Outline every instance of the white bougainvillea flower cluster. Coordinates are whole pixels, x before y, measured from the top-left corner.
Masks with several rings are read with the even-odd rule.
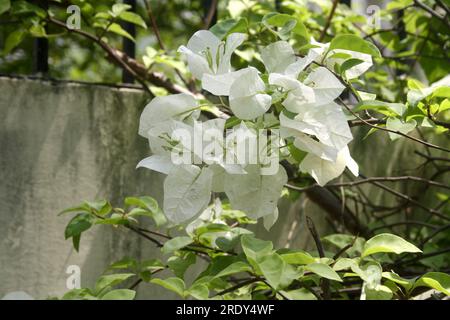
[[[261,50],[260,55],[266,70],[266,76],[262,77],[260,71],[251,66],[238,70],[233,70],[230,62],[233,52],[245,39],[245,34],[232,33],[224,40],[219,39],[211,31],[203,30],[195,33],[186,46],[181,46],[179,51],[185,55],[191,74],[201,82],[202,88],[214,95],[228,98],[229,107],[237,118],[247,121],[265,119],[274,102],[275,93],[283,98],[277,99],[284,108],[279,115],[278,121],[282,141],[292,140],[295,147],[308,153],[298,167],[301,171],[309,173],[321,186],[337,177],[348,167],[354,175],[358,175],[358,166],[349,153],[348,144],[353,138],[342,108],[333,101],[340,96],[345,87],[330,69],[344,57],[351,56],[364,62],[346,70],[346,78],[359,77],[371,64],[370,55],[344,50],[328,51],[328,44],[321,44],[312,40],[313,47],[304,58],[296,56],[293,49],[287,41],[278,41],[267,46]],[[168,219],[176,224],[192,222],[208,207],[213,192],[224,192],[229,200],[232,208],[243,211],[250,217],[256,219],[264,216],[265,226],[269,227],[275,222],[278,215],[277,202],[288,177],[285,170],[280,164],[271,174],[263,174],[263,163],[228,163],[222,155],[232,153],[228,143],[220,143],[217,151],[206,161],[199,150],[183,137],[203,133],[205,129],[214,129],[222,136],[232,136],[225,132],[225,119],[199,121],[199,106],[195,98],[187,93],[155,98],[148,104],[141,115],[139,133],[149,140],[152,156],[141,161],[138,166],[167,174],[164,184],[164,212]],[[173,151],[187,154],[193,160],[192,164],[173,162]],[[255,133],[242,121],[236,128],[250,136]],[[187,134],[173,135],[181,130]]]

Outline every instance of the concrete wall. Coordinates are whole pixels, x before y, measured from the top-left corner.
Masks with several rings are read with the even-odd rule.
[[[36,298],[45,298],[52,295],[60,296],[66,291],[67,267],[71,265],[80,265],[82,286],[92,286],[95,280],[109,264],[126,256],[139,258],[160,257],[160,252],[153,245],[122,229],[113,230],[108,226],[94,228],[82,236],[79,254],[72,248],[71,241],[64,240],[64,230],[70,216],[58,217],[57,213],[84,200],[110,199],[119,206],[126,195],[150,195],[160,200],[162,196],[162,176],[145,169],[135,170],[136,162],[148,155],[147,141],[136,134],[140,113],[146,102],[143,92],[139,90],[70,83],[55,83],[35,80],[0,77],[0,228],[0,297],[14,291],[23,291]],[[308,245],[309,238],[300,215],[300,206],[312,207],[306,203],[299,203],[293,206],[283,203],[280,210],[280,218],[270,235],[258,226],[258,232],[263,237],[270,237],[280,246]],[[159,286],[145,284],[139,287],[138,298],[170,298],[175,297]],[[187,271],[192,279],[199,271],[199,267]],[[313,215],[319,222],[324,214],[318,212]]]
[[[120,258],[125,254],[139,256],[143,245],[140,239],[123,231],[113,232],[108,228],[97,228],[81,238],[81,248],[78,254],[72,249],[70,241],[64,241],[64,228],[70,217],[57,217],[57,213],[63,209],[78,204],[83,200],[107,198],[120,203],[124,196],[149,194],[160,197],[159,178],[146,170],[137,172],[134,168],[138,160],[147,154],[147,143],[136,134],[140,110],[145,104],[145,98],[141,91],[129,89],[116,89],[104,86],[90,86],[75,84],[59,84],[29,80],[0,78],[0,201],[0,297],[9,292],[22,290],[37,298],[44,298],[48,295],[59,295],[66,290],[66,268],[72,264],[80,265],[82,272],[82,285],[90,284],[110,262]]]

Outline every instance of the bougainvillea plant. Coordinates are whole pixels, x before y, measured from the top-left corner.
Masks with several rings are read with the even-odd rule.
[[[378,12],[381,23],[373,25],[338,1],[283,1],[276,9],[272,1],[229,0],[225,17],[210,28],[210,20],[175,52],[164,47],[150,7],[146,7],[161,50],[148,48],[140,63],[113,47],[112,34],[129,37],[116,21],[128,21],[146,29],[146,23],[126,5],[116,3],[111,10],[97,12],[86,7],[90,2],[80,1],[84,20],[91,24],[85,31],[69,28],[58,19],[58,11],[40,9],[25,1],[11,2],[10,15],[23,17],[24,26],[8,39],[8,51],[14,48],[26,32],[34,36],[48,36],[43,26],[56,27],[97,42],[111,59],[134,76],[153,97],[140,117],[139,135],[148,140],[151,154],[136,165],[167,175],[163,184],[164,198],[161,204],[149,196],[126,198],[121,209],[107,201],[87,202],[63,212],[75,214],[64,233],[78,251],[81,234],[95,225],[112,225],[127,229],[161,248],[165,258],[140,261],[128,257],[113,263],[93,288],[73,289],[63,299],[134,299],[137,285],[152,283],[174,292],[181,298],[219,299],[420,299],[427,289],[435,299],[450,295],[450,276],[442,271],[448,270],[449,257],[426,263],[422,259],[435,257],[450,251],[435,246],[449,244],[445,234],[450,219],[447,194],[438,193],[439,204],[431,208],[409,195],[386,186],[383,181],[412,181],[447,190],[449,185],[436,180],[450,170],[435,163],[449,159],[432,155],[432,150],[448,156],[450,149],[427,141],[422,133],[425,129],[437,136],[448,134],[449,85],[447,49],[449,37],[448,5],[441,1],[396,0]],[[261,222],[268,231],[284,213],[276,207],[280,198],[296,199],[305,191],[358,186],[369,182],[400,200],[396,208],[376,205],[362,193],[343,191],[343,204],[346,197],[372,212],[386,211],[386,217],[401,211],[416,210],[429,216],[420,221],[396,221],[390,225],[414,224],[422,228],[403,237],[396,235],[388,225],[367,227],[385,218],[374,215],[365,221],[347,213],[336,218],[340,232],[321,237],[308,216],[305,221],[317,248],[311,252],[290,248],[275,248],[272,242],[257,237],[251,226]],[[383,130],[391,141],[401,139],[423,146],[427,152],[418,154],[438,169],[433,179],[412,176],[390,177],[364,177],[348,146],[368,144],[366,137]],[[356,180],[334,183],[347,169]],[[371,130],[355,138],[350,128],[363,126]],[[425,82],[409,75],[419,63]],[[204,269],[193,279],[187,270],[193,265]],[[148,217],[154,229],[143,228],[141,222]],[[392,28],[381,27],[384,22],[396,23]]]

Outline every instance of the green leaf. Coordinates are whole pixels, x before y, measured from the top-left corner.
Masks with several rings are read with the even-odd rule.
[[[13,31],[7,36],[3,50],[3,54],[5,54],[5,55],[9,53],[22,42],[26,34],[26,31],[20,28],[14,31]]]
[[[142,17],[135,13],[126,11],[124,12],[123,12],[119,15],[119,19],[123,20],[124,21],[132,23],[141,27],[145,29],[147,29],[147,26],[145,22],[142,18]]]
[[[445,294],[450,297],[450,275],[444,273],[438,272],[429,272],[419,278],[414,285],[414,288],[423,286],[432,288]]]
[[[77,234],[79,235],[75,235],[72,237],[72,241],[74,249],[78,252],[79,252],[79,247],[81,238],[81,234]]]
[[[273,246],[272,242],[258,239],[251,235],[243,235],[241,238],[241,245],[249,263],[258,270],[259,269],[258,265],[258,261],[267,255],[271,254],[273,250]]]
[[[216,275],[215,274],[215,278],[218,278],[238,273],[243,272],[249,272],[252,270],[250,266],[246,263],[242,261],[238,261],[231,264],[222,270]]]
[[[65,239],[67,239],[71,237],[80,235],[83,232],[89,229],[92,225],[92,221],[93,217],[88,214],[82,213],[77,215],[70,221],[66,227],[65,232]]]
[[[134,43],[134,38],[118,24],[117,23],[113,23],[108,27],[107,31],[110,32],[115,33],[119,35],[127,38],[133,41]]]
[[[180,296],[184,298],[185,296],[185,284],[183,280],[179,278],[175,277],[171,277],[166,279],[155,278],[150,281],[150,282],[161,286],[167,289],[176,293]]]
[[[195,230],[195,235],[199,237],[204,234],[208,233],[212,233],[225,232],[232,230],[231,229],[228,225],[221,223],[211,223],[209,224],[203,225]]]
[[[358,36],[351,34],[343,34],[335,37],[331,42],[329,47],[329,51],[336,49],[341,49],[354,51],[369,54],[377,58],[381,57],[381,54],[377,47],[374,44],[363,39]]]
[[[386,128],[393,131],[397,131],[403,133],[403,134],[407,134],[416,128],[417,124],[417,122],[413,119],[411,119],[406,122],[405,122],[398,118],[390,117],[389,117],[386,122]],[[389,136],[391,140],[395,140],[402,137],[401,135],[392,132],[388,132]]]
[[[131,5],[127,4],[119,3],[118,4],[114,4],[112,7],[112,12],[114,16],[118,16],[122,14],[124,12],[130,9],[131,9]]]
[[[182,278],[183,278],[186,271],[191,265],[195,264],[196,260],[196,256],[194,253],[190,252],[186,252],[184,253],[183,253],[178,256],[173,256],[168,259],[167,264],[169,267],[177,277]]]
[[[286,39],[289,37],[289,33],[291,32],[299,37],[299,46],[309,44],[309,34],[306,27],[302,22],[299,16],[295,16],[273,12],[268,14],[263,17],[262,22],[266,27],[272,30],[279,35],[281,39]],[[280,28],[277,32],[272,29],[272,26]]]
[[[96,282],[95,286],[95,290],[97,294],[101,292],[101,291],[105,289],[116,285],[126,280],[135,275],[134,273],[123,273],[121,274],[116,274],[104,275],[99,278]]]
[[[108,205],[108,202],[105,200],[100,200],[96,201],[85,201],[84,203],[90,208],[97,212],[101,211],[104,207]]]
[[[189,237],[184,236],[182,237],[177,237],[167,241],[162,248],[162,253],[166,254],[179,250],[193,243],[194,241]]]
[[[364,62],[363,60],[354,58],[350,58],[352,59],[345,60],[340,66],[340,73],[341,75],[345,73],[345,72],[353,67],[358,65]]]
[[[338,271],[349,269],[353,268],[351,267],[356,265],[359,263],[355,260],[357,259],[344,258],[340,258],[334,263],[333,268],[333,270]]]
[[[75,289],[71,290],[64,294],[62,298],[62,300],[97,300],[97,296],[96,298],[91,291],[87,288],[83,288],[81,289]]]
[[[4,13],[10,9],[11,5],[10,0],[0,0],[0,15]]]
[[[122,214],[119,214],[115,213],[111,215],[111,217],[103,219],[98,219],[96,222],[96,224],[104,224],[113,225],[126,224],[128,221],[126,217]]]
[[[248,23],[247,19],[243,18],[238,19],[240,20],[232,19],[228,19],[219,21],[219,22],[210,28],[210,31],[220,39],[222,39],[226,38],[229,34],[237,32],[242,33],[247,33]]]
[[[394,253],[399,254],[405,252],[418,253],[423,252],[412,244],[401,238],[392,234],[384,233],[375,236],[368,240],[365,245],[363,250],[362,257],[377,253],[385,252],[386,253]]]
[[[387,103],[382,101],[374,100],[363,101],[358,103],[355,107],[354,112],[358,112],[364,110],[374,110],[385,115],[390,116],[402,116],[406,110],[406,106],[400,103]]]
[[[305,267],[305,269],[314,273],[320,276],[321,277],[336,281],[342,282],[342,280],[340,276],[329,266],[325,264],[321,263],[311,263]]]
[[[393,295],[392,291],[387,286],[381,285],[377,285],[377,286],[373,288],[366,286],[364,287],[364,291],[366,299],[369,300],[391,300]]]
[[[80,213],[89,213],[90,211],[89,207],[85,204],[81,204],[83,205],[79,206],[68,208],[58,213],[58,215],[62,215],[62,214],[75,212]]]
[[[109,292],[102,296],[101,300],[133,300],[135,297],[136,293],[134,290],[126,289],[116,289],[118,290],[113,290]]]
[[[391,281],[402,286],[408,292],[413,288],[415,280],[413,279],[406,279],[401,277],[397,274],[393,272],[383,272],[382,275],[382,277]]]
[[[11,9],[10,13],[13,15],[27,15],[31,14],[36,15],[41,18],[45,18],[47,14],[45,10],[38,6],[22,0],[15,0],[11,5]]]
[[[124,258],[110,265],[108,269],[132,269],[136,268],[137,264],[137,262],[135,259],[129,258]]]
[[[271,286],[273,288],[276,290],[287,287],[292,281],[300,275],[292,266],[288,264],[282,259],[280,255],[274,253],[272,254],[263,256],[259,261],[258,265],[263,275]]]
[[[284,296],[291,300],[317,300],[317,297],[312,293],[305,288],[299,288],[301,289],[297,289],[289,291],[281,291],[280,293],[284,294],[282,295]]]
[[[38,24],[33,24],[29,29],[30,34],[34,36],[35,37],[45,37],[47,36],[46,31],[43,25],[36,23]]]
[[[284,253],[280,253],[281,257],[286,263],[291,264],[298,265],[302,265],[309,264],[315,262],[315,260],[309,253],[302,251],[294,251],[292,252]]]
[[[205,284],[195,284],[187,291],[187,295],[188,294],[195,298],[199,300],[204,300],[208,299],[209,294],[209,290],[207,285]]]
[[[450,98],[450,87],[448,86],[444,86],[440,87],[437,87],[433,92],[432,97],[446,98]]]
[[[146,260],[141,262],[140,267],[141,270],[152,271],[158,270],[160,269],[164,269],[164,265],[160,260],[156,259],[149,259],[151,260]]]

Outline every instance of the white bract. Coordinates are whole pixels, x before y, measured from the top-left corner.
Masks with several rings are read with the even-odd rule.
[[[343,109],[334,101],[344,92],[345,86],[333,71],[337,65],[348,59],[357,59],[359,63],[345,70],[344,78],[351,79],[359,76],[372,65],[371,55],[347,50],[328,50],[329,45],[312,41],[313,46],[304,57],[298,57],[288,41],[277,41],[261,49],[260,56],[265,68],[265,73],[251,66],[234,71],[230,63],[233,52],[246,39],[244,34],[232,33],[223,41],[207,30],[200,30],[193,35],[186,46],[180,46],[179,51],[185,55],[191,72],[202,84],[202,88],[215,95],[229,97],[220,99],[223,107],[228,107],[235,117],[244,121],[232,125],[233,131],[227,133],[225,119],[200,120],[200,106],[192,95],[178,94],[154,98],[146,107],[141,115],[139,133],[148,139],[152,155],[142,160],[138,165],[167,175],[164,184],[164,213],[173,224],[191,223],[187,228],[190,233],[205,223],[223,223],[218,217],[221,212],[217,204],[210,205],[212,193],[226,193],[232,209],[244,211],[251,219],[263,218],[265,227],[269,229],[278,218],[277,202],[288,179],[285,169],[279,163],[279,153],[291,162],[290,148],[281,148],[289,143],[306,154],[299,165],[299,170],[309,173],[319,185],[323,185],[342,174],[346,167],[357,177],[359,168],[349,153],[348,144],[353,138]]]
[[[359,173],[359,169],[357,164],[350,155],[348,147],[346,147],[338,152],[336,161],[331,161],[322,159],[318,157],[311,153],[308,153],[304,159],[300,164],[300,170],[308,173],[315,179],[318,184],[322,186],[326,184],[326,183],[342,174],[346,167],[357,177]]]
[[[246,120],[252,120],[264,114],[270,108],[272,100],[270,95],[264,93],[265,89],[265,85],[262,79],[259,77],[258,72],[255,68],[250,67],[243,70],[241,76],[234,81],[230,88],[230,96],[229,94],[230,107],[233,112],[238,118]]]
[[[169,173],[164,183],[164,198],[163,209],[166,216],[169,220],[175,223],[182,223],[190,220],[196,217],[196,215],[207,207],[209,203],[211,195],[212,179],[213,173],[209,168],[205,167],[202,169],[193,165],[180,165],[173,168]]]
[[[234,33],[229,35],[225,42],[216,37],[213,33],[207,30],[200,30],[193,35],[188,42],[187,46],[181,46],[178,50],[186,56],[189,68],[194,77],[202,81],[202,87],[207,90],[216,95],[228,95],[231,83],[239,76],[239,72],[232,72],[230,60],[233,52],[245,39],[247,35],[240,33]]]

